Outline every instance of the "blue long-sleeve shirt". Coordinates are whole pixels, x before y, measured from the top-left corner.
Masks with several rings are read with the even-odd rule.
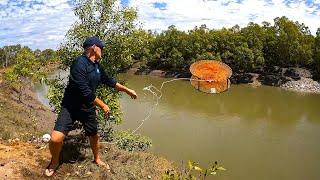
[[[97,62],[92,62],[87,56],[83,55],[74,60],[70,68],[70,73],[69,82],[65,90],[64,97],[62,103],[62,105],[76,108],[81,106],[88,107],[88,108],[93,106],[93,102],[96,97],[95,93],[97,88],[99,84],[105,84],[111,87],[115,87],[117,81],[111,77],[106,73],[101,65]]]

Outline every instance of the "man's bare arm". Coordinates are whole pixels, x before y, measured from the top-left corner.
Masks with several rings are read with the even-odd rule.
[[[106,115],[108,115],[108,114],[110,110],[108,106],[100,99],[96,97],[94,101],[93,100],[94,105],[98,106],[99,107],[103,110]]]
[[[137,95],[135,91],[126,87],[126,86],[119,84],[121,83],[116,83],[115,88],[116,89],[119,91],[127,92],[126,93],[130,96],[132,97],[130,98],[136,99],[137,97]]]

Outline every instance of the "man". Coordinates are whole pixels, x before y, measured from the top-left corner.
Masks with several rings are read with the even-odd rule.
[[[75,121],[78,120],[82,123],[85,133],[89,138],[90,144],[93,154],[95,163],[100,166],[104,166],[110,169],[110,167],[101,160],[99,154],[99,137],[97,133],[96,106],[100,107],[107,116],[110,110],[111,109],[101,100],[95,96],[96,87],[100,84],[105,84],[118,90],[125,92],[134,99],[136,99],[137,95],[135,91],[124,86],[118,83],[111,77],[106,74],[103,68],[99,63],[102,55],[102,51],[104,47],[104,43],[99,39],[94,36],[86,39],[83,44],[84,54],[73,61],[70,70],[70,75],[69,82],[65,90],[64,96],[60,113],[57,120],[53,131],[51,135],[51,139],[49,144],[49,148],[52,156],[51,161],[45,172],[45,176],[53,176],[59,165],[59,158],[62,147],[63,141],[65,137],[71,129]]]

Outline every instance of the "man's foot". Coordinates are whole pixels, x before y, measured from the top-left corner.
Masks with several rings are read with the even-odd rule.
[[[50,162],[46,169],[44,175],[45,173],[45,176],[49,177],[53,176],[56,172],[59,166],[59,164],[55,165],[52,164],[52,162]]]
[[[111,169],[110,166],[106,163],[105,163],[100,159],[96,159],[98,160],[94,160],[94,162],[97,166],[101,167],[106,168],[106,169],[109,173]]]

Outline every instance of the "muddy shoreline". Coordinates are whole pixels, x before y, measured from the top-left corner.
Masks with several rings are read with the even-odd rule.
[[[258,68],[252,72],[234,72],[230,80],[232,84],[249,84],[255,87],[262,85],[273,86],[283,88],[287,90],[299,92],[304,93],[320,93],[320,85],[319,81],[313,79],[312,74],[309,70],[302,68],[281,68],[274,66],[275,67],[262,68]],[[160,77],[165,78],[190,78],[192,74],[188,71],[174,71],[156,70],[158,69],[153,70],[145,67],[141,67],[133,66],[124,72],[128,74],[141,75],[147,75]]]

